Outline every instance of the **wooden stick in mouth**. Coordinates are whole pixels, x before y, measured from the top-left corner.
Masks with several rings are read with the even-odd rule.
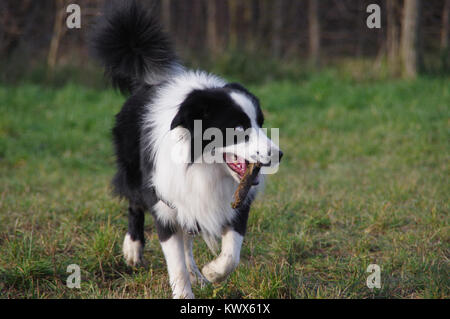
[[[251,187],[261,168],[262,164],[260,163],[249,163],[247,167],[246,171],[239,184],[234,195],[234,201],[231,205],[233,209],[239,208],[245,200]]]

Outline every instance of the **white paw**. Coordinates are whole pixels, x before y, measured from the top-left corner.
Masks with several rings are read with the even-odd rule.
[[[227,275],[221,273],[215,269],[214,265],[208,264],[202,268],[202,272],[205,277],[207,278],[207,280],[213,283],[218,283],[226,279]]]
[[[216,259],[206,265],[202,268],[202,272],[208,281],[214,283],[218,283],[226,279],[237,266],[239,261],[234,259],[230,256],[220,256]]]
[[[123,253],[126,261],[129,266],[137,266],[141,265],[143,261],[142,259],[143,245],[141,241],[139,240],[134,241],[132,240],[130,235],[127,233],[124,240],[123,245]]]

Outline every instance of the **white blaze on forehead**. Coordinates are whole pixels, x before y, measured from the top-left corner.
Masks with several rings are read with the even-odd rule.
[[[240,106],[250,119],[251,121],[252,127],[258,127],[256,123],[256,110],[255,106],[251,100],[244,94],[236,92],[233,92],[229,94],[236,104]]]
[[[272,157],[278,154],[279,149],[267,135],[266,131],[259,127],[256,122],[257,116],[257,107],[252,100],[247,95],[237,92],[233,92],[229,95],[235,103],[240,106],[250,119],[251,123],[251,130],[248,141],[245,143],[240,143],[232,145],[223,149],[226,152],[230,152],[237,155],[242,158],[244,158],[249,161],[257,161],[266,164],[271,163]]]

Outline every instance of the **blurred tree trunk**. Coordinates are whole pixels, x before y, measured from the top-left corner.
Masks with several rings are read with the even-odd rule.
[[[245,0],[228,0],[229,8],[230,25],[229,38],[229,44],[232,49],[238,48],[243,49],[247,48],[248,37],[250,32],[251,26],[250,27],[251,19],[251,1]]]
[[[272,35],[271,33],[272,41],[272,53],[275,58],[280,58],[282,55],[282,41],[283,17],[283,0],[278,0],[273,2],[273,16]]]
[[[239,15],[237,14],[238,8],[238,0],[228,0],[229,21],[229,47],[234,50],[237,46],[238,26],[237,16]]]
[[[187,8],[186,11],[191,14],[187,16],[186,23],[186,28],[185,26],[187,32],[192,32],[192,36],[186,35],[187,43],[186,41],[188,47],[195,52],[199,52],[207,48],[208,42],[208,31],[207,29],[208,25],[206,7],[205,9],[206,3],[202,0],[190,0],[188,1],[184,1]],[[209,0],[208,2],[213,2],[213,0]]]
[[[399,49],[400,35],[398,21],[397,7],[398,1],[396,0],[387,0],[387,38],[386,40],[387,58],[389,69],[392,73],[396,74],[398,70],[399,60]]]
[[[217,19],[216,24],[216,29],[218,36],[218,41],[219,47],[222,51],[227,48],[229,40],[229,33],[230,29],[229,27],[230,21],[228,4],[228,0],[216,0],[216,15]]]
[[[212,56],[216,56],[220,51],[219,44],[219,37],[217,27],[218,14],[217,9],[217,5],[216,0],[206,0],[207,26],[207,39],[209,51]]]
[[[171,0],[162,0],[161,5],[161,15],[163,23],[168,33],[171,32]]]
[[[264,48],[270,47],[271,43],[271,39],[267,36],[270,34],[272,28],[271,23],[272,25],[272,14],[271,16],[272,0],[260,0],[259,3],[260,10],[259,13],[258,32],[257,30],[258,36],[258,40]]]
[[[241,6],[239,11],[242,15],[238,18],[241,22],[240,27],[240,38],[242,42],[240,46],[248,50],[252,45],[251,31],[252,15],[253,8],[252,6],[252,2],[248,0],[243,0],[245,1],[240,1]]]
[[[308,20],[309,42],[309,58],[311,63],[316,66],[319,64],[320,58],[320,31],[319,8],[319,0],[308,0]]]
[[[401,47],[403,75],[408,78],[415,78],[419,72],[421,59],[420,36],[420,22],[421,18],[420,13],[421,0],[405,0],[404,2],[402,26]]]
[[[59,46],[63,31],[64,9],[63,0],[56,0],[55,5],[55,12],[53,30],[49,51],[47,59],[47,63],[50,70],[53,70],[55,66],[57,61],[58,51]]]
[[[367,3],[366,5],[363,1],[359,1],[355,6],[357,9],[357,26],[355,30],[355,31],[358,30],[355,34],[354,36],[356,40],[356,49],[355,56],[360,59],[363,54],[364,50],[364,33],[359,31],[367,28],[365,15],[366,17],[366,9]]]
[[[442,13],[442,20],[441,41],[441,49],[444,51],[448,50],[449,46],[449,36],[450,20],[449,22],[450,16],[450,0],[446,0],[444,4],[444,5]]]
[[[251,33],[252,41],[255,42],[258,38],[258,33],[259,21],[261,16],[260,1],[258,0],[252,0],[251,3],[251,23],[250,21],[251,27]],[[252,43],[255,44],[257,43]]]

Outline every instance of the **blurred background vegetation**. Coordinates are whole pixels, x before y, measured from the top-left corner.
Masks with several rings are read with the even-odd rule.
[[[145,2],[157,12],[165,28],[170,34],[183,61],[189,66],[202,68],[246,82],[262,82],[281,79],[300,78],[309,72],[332,65],[356,78],[387,77],[415,77],[418,73],[449,74],[449,22],[450,0],[421,1],[417,0],[228,0],[150,0]],[[74,1],[62,0],[3,0],[0,4],[0,80],[4,83],[32,82],[62,85],[68,81],[97,86],[105,85],[100,71],[89,57],[86,40],[96,16],[100,14],[104,0],[75,0],[81,6],[81,29],[68,29],[65,24],[67,17],[66,6]],[[368,4],[377,3],[381,9],[381,28],[369,29],[366,24]]]

